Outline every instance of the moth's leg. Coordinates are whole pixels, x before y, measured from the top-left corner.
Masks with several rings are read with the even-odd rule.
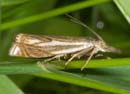
[[[38,60],[37,65],[43,69],[44,71],[49,72],[50,72],[47,68],[45,62],[41,62],[39,61]]]
[[[95,57],[103,57],[107,59],[111,59],[112,58],[102,53],[99,54],[96,54]]]
[[[64,54],[63,58],[66,59],[67,58],[67,54]]]
[[[84,65],[81,67],[81,71],[86,67],[91,59],[96,52],[97,54],[97,50],[98,49],[94,48],[93,49],[90,53],[90,55]]]
[[[64,55],[57,55],[55,56],[54,56],[45,60],[44,61],[44,62],[48,62],[58,58],[58,59],[62,56]]]
[[[100,54],[96,54],[95,57],[103,57],[104,56],[103,53],[98,53]]]
[[[62,56],[64,55],[57,55],[55,56],[54,56],[45,60],[42,62],[37,62],[37,65],[41,67],[43,70],[44,68],[44,71],[50,72],[47,68],[46,66],[47,62],[48,62],[61,57]]]
[[[79,57],[77,56],[81,55],[86,52],[86,49],[85,49],[81,51],[72,55],[72,56],[65,64],[66,67],[70,62],[71,61],[76,57]]]

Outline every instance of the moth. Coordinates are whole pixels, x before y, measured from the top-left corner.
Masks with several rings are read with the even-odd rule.
[[[78,37],[60,36],[53,36],[39,35],[27,34],[23,34],[21,33],[17,35],[15,41],[12,46],[9,52],[9,55],[12,56],[16,56],[30,58],[49,58],[45,60],[46,62],[55,59],[62,57],[64,57],[67,55],[71,55],[71,56],[65,64],[66,65],[68,65],[74,58],[84,56],[84,55],[88,56],[88,58],[84,64],[81,68],[82,71],[87,65],[92,57],[99,52],[109,52],[118,53],[121,51],[113,47],[106,44],[104,40],[91,29],[86,25],[78,20],[70,16],[75,22],[79,23],[83,26],[86,27],[97,36],[97,39],[91,38]]]

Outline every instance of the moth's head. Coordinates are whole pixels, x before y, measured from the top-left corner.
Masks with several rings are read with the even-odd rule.
[[[103,52],[107,52],[118,53],[118,54],[122,52],[118,49],[108,45],[103,41],[102,40],[98,40],[97,42],[96,40],[96,45],[95,45],[99,50],[99,51]]]

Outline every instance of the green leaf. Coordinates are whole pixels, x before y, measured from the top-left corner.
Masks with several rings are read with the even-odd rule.
[[[22,73],[26,74],[43,72],[43,70],[38,68],[40,67],[38,66],[37,66],[36,62],[32,63],[32,61],[29,61],[27,64],[27,61],[25,65],[23,62],[10,62],[0,61],[0,74],[22,74]],[[121,58],[117,59],[113,59],[107,60],[107,59],[91,60],[88,65],[88,66],[85,67],[87,68],[98,68],[115,67],[120,66],[118,67],[123,66],[130,66],[130,58]],[[71,61],[67,67],[67,69],[77,69],[81,70],[80,69],[85,62],[86,61]],[[46,67],[50,66],[54,65],[52,66],[57,66],[56,68],[64,70],[62,69],[65,69],[65,64],[64,66],[65,60],[63,63],[63,61],[61,62],[50,62],[47,64],[45,64]],[[36,60],[39,61],[41,60]]]
[[[76,74],[78,73],[71,73],[60,71],[55,71],[53,70],[49,73],[39,74],[36,76],[48,78],[51,79],[60,81],[69,83],[81,86],[93,88],[100,90],[108,91],[113,93],[124,94],[130,94],[130,88],[129,90],[130,85],[130,81],[127,79],[130,79],[130,75],[126,74],[128,73],[129,70],[130,72],[130,67],[122,67],[120,68],[116,67],[114,68],[110,68],[106,69],[108,68],[101,69],[95,70],[97,69],[92,70],[90,70],[94,72],[86,71],[87,72]],[[111,71],[112,69],[112,73]],[[122,76],[123,74],[123,78]],[[125,74],[127,75],[124,75]]]
[[[130,76],[128,72],[130,71],[130,67],[127,66],[130,65],[130,58],[125,58],[123,59],[116,59],[106,60],[108,59],[102,60],[91,60],[89,65],[87,69],[83,71],[80,71],[80,67],[83,65],[84,61],[73,61],[69,64],[68,69],[63,71],[58,71],[62,69],[64,69],[64,62],[51,62],[47,64],[40,65],[33,63],[28,64],[30,63],[24,64],[18,63],[13,64],[13,62],[1,62],[0,71],[1,74],[30,74],[35,75],[37,76],[51,79],[64,82],[73,84],[85,87],[88,87],[101,90],[107,91],[120,94],[129,94],[130,92],[130,88],[129,90],[130,84],[129,86],[130,80],[129,82]],[[123,67],[118,67],[120,66],[125,66]]]
[[[102,68],[107,67],[122,66],[130,66],[130,58],[120,58],[116,59],[103,59],[91,60],[88,65],[88,66],[85,67],[87,68]],[[86,61],[71,61],[67,68],[70,69],[68,68],[72,69],[81,68],[85,62]],[[61,65],[63,68],[64,64],[65,63],[61,63],[59,64],[59,62],[53,62],[53,64],[59,65]]]
[[[0,94],[24,94],[11,80],[6,76],[4,75],[0,75]]]
[[[115,3],[118,7],[122,13],[129,23],[130,25],[130,7],[129,9],[130,4],[130,0],[114,0]]]
[[[1,6],[8,6],[15,5],[27,2],[28,1],[30,0],[2,0],[1,2]]]
[[[27,17],[13,21],[7,22],[2,24],[0,30],[3,30],[17,26],[18,26],[31,23],[37,21],[46,19],[52,17],[56,16],[70,12],[85,8],[93,6],[104,2],[111,1],[109,0],[95,0],[97,1],[93,0],[85,1],[87,0],[74,4],[60,8],[54,9],[54,10],[39,14]]]

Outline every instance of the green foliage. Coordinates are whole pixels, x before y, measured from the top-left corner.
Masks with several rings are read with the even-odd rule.
[[[0,15],[1,20],[0,27],[0,41],[1,45],[0,50],[0,88],[0,94],[23,94],[23,92],[30,94],[44,94],[42,93],[51,94],[49,93],[61,94],[72,93],[77,94],[81,93],[92,94],[109,94],[113,93],[124,94],[130,94],[130,73],[129,75],[130,67],[130,53],[129,49],[130,45],[129,33],[129,25],[126,21],[130,22],[129,19],[130,15],[129,14],[130,9],[128,8],[130,3],[129,0],[114,0],[114,3],[110,0],[82,0],[84,1],[75,0],[69,1],[65,0],[61,1],[55,0],[0,0],[1,5],[1,9],[0,11],[2,15]],[[84,71],[80,71],[81,66],[84,64],[85,60],[79,60],[77,59],[71,62],[65,70],[64,63],[66,61],[53,61],[46,64],[40,65],[36,64],[40,61],[42,62],[45,59],[34,59],[28,58],[30,59],[14,57],[7,56],[11,45],[16,34],[21,33],[41,34],[50,35],[80,36],[94,36],[88,31],[79,25],[74,23],[70,21],[70,19],[65,16],[66,13],[71,13],[75,17],[83,21],[88,25],[93,27],[97,33],[99,33],[107,43],[122,50],[122,53],[118,55],[116,54],[111,54],[105,53],[105,55],[109,56],[113,59],[102,59],[98,58],[92,59],[87,67]],[[104,24],[103,28],[96,27],[99,22]],[[121,11],[121,12],[116,8],[118,7]],[[116,3],[117,7],[113,5]],[[122,12],[124,16],[120,13]]]
[[[3,75],[0,75],[0,85],[1,89],[0,87],[0,93],[3,94],[25,94],[11,81],[7,76]]]
[[[30,0],[20,0],[22,1],[14,0],[2,0],[1,2],[1,6],[10,6],[19,4],[24,3]]]
[[[130,15],[130,10],[128,9],[129,7],[130,1],[128,0],[114,0],[114,1],[118,7],[125,17],[130,24],[130,17],[129,19]]]

